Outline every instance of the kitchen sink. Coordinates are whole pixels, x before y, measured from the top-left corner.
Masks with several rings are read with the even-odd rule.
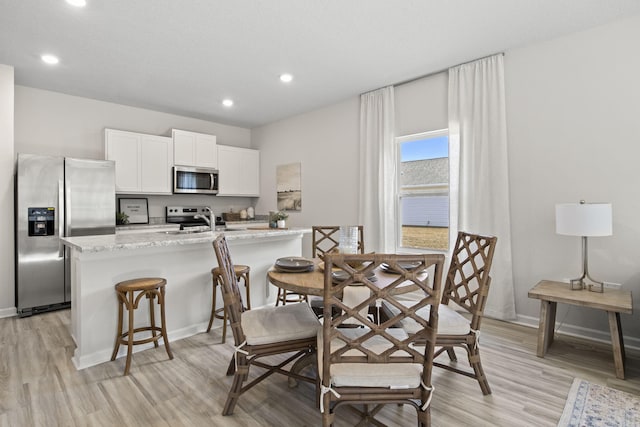
[[[197,234],[211,231],[211,230],[207,228],[207,229],[186,230],[178,230],[162,231],[158,233],[175,235],[192,234]]]

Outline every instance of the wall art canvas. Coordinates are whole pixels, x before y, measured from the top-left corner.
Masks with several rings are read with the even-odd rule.
[[[302,204],[301,189],[301,163],[292,163],[294,164],[280,165],[276,167],[277,189],[277,208],[281,211],[301,211]]]

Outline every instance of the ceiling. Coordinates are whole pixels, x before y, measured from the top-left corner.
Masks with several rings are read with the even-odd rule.
[[[519,46],[585,29],[640,12],[640,2],[636,0],[236,0],[89,0],[85,8],[76,8],[60,0],[0,0],[0,63],[14,67],[16,84],[249,128],[255,127],[337,102],[380,87],[408,80],[461,63]],[[40,60],[42,53],[52,53],[60,57],[60,64],[51,67]],[[289,85],[279,82],[279,75],[285,72],[293,74],[294,79]],[[223,98],[232,98],[236,104],[229,108],[220,105]]]

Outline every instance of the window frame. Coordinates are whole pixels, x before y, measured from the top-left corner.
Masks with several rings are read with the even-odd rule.
[[[450,133],[448,128],[433,130],[408,135],[396,136],[394,140],[396,147],[396,187],[394,197],[395,202],[394,211],[396,220],[395,237],[395,245],[396,253],[407,253],[411,254],[420,253],[439,253],[447,255],[450,251],[452,233],[458,230],[453,230],[452,211],[458,209],[457,200],[452,200],[451,193],[452,174],[451,159],[451,154],[452,150]],[[448,160],[449,182],[447,191],[449,199],[449,210],[448,214],[449,220],[447,245],[447,249],[425,248],[414,248],[402,246],[402,231],[401,208],[402,198],[407,197],[407,193],[401,190],[401,144],[424,139],[439,137],[440,136],[447,136],[448,140]],[[421,193],[412,192],[410,196],[419,196]]]

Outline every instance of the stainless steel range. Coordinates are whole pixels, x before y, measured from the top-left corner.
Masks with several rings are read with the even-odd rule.
[[[173,224],[180,224],[180,229],[183,230],[195,227],[210,227],[212,217],[214,222],[212,229],[216,227],[224,227],[225,223],[220,216],[215,216],[209,206],[166,206],[166,222]]]

